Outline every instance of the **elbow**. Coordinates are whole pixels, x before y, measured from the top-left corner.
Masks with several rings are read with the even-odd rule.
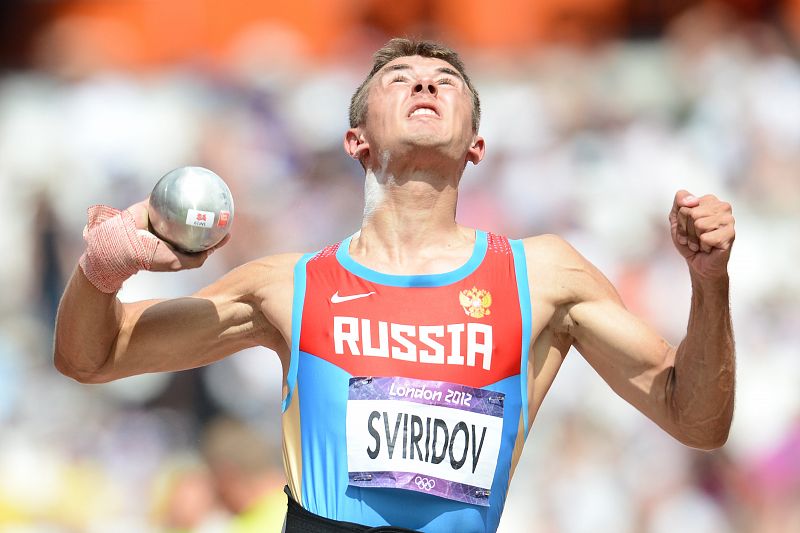
[[[709,396],[698,397],[685,394],[679,398],[675,384],[675,374],[673,369],[670,375],[667,385],[667,410],[669,414],[669,421],[665,428],[673,437],[686,446],[700,450],[709,451],[721,448],[725,445],[728,439],[732,423],[734,407],[734,394],[733,387],[726,387]]]
[[[677,439],[683,444],[694,449],[705,451],[712,451],[723,447],[726,443],[728,439],[729,431],[725,430],[711,435],[706,435],[700,438],[683,436]]]
[[[705,451],[710,451],[718,449],[725,445],[729,436],[731,425],[731,420],[728,416],[721,420],[715,421],[705,421],[701,423],[683,427],[679,430],[672,433],[675,438],[680,442],[685,445],[692,448]]]
[[[65,376],[73,379],[82,384],[94,384],[105,383],[111,380],[102,372],[102,366],[91,370],[78,369],[70,363],[70,359],[60,350],[57,347],[54,351],[54,365],[57,371]]]
[[[732,420],[728,419],[727,423],[721,428],[715,434],[712,439],[710,439],[708,443],[708,447],[702,449],[708,450],[712,450],[722,448],[727,442],[729,437],[731,425]]]

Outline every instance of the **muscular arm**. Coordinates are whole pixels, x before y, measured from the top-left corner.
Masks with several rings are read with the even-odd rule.
[[[75,270],[59,306],[54,351],[56,367],[63,373],[81,382],[92,383],[104,382],[135,374],[186,369],[210,363],[242,349],[258,345],[265,345],[275,349],[283,342],[277,329],[264,315],[260,306],[259,289],[274,283],[292,285],[290,274],[294,256],[280,256],[271,260],[249,263],[232,271],[218,281],[189,297],[166,300],[150,300],[123,304],[112,294],[101,293],[90,284],[80,269]]]
[[[640,319],[628,311],[611,285],[596,269],[580,257],[576,262],[580,266],[569,274],[574,277],[575,297],[565,317],[565,326],[574,340],[575,347],[616,392],[681,442],[690,446],[707,449],[721,446],[727,438],[733,411],[733,345],[726,291],[694,283],[691,312],[686,337],[677,348],[672,346]]]
[[[727,277],[711,284],[693,275],[693,293],[687,334],[676,351],[674,363],[667,384],[667,394],[673,403],[672,408],[679,424],[693,442],[712,442],[714,446],[721,446],[727,438],[733,415],[735,379],[734,344],[728,297],[728,281]]]
[[[734,356],[732,332],[727,296],[727,276],[710,279],[692,273],[693,293],[690,317],[686,337],[677,348],[672,346],[644,322],[627,310],[610,282],[589,262],[562,240],[552,236],[547,245],[555,274],[552,282],[560,288],[561,300],[556,305],[562,309],[559,329],[571,337],[575,346],[588,362],[619,395],[684,444],[699,448],[709,449],[721,446],[727,438],[732,416],[734,389]]]

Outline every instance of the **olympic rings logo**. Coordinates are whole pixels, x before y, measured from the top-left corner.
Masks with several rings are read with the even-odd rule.
[[[434,488],[436,483],[435,479],[425,478],[427,477],[416,476],[415,480],[415,484],[422,490],[429,491]]]

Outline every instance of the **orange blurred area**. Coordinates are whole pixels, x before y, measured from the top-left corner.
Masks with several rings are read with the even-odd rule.
[[[788,27],[795,37],[795,40],[800,40],[800,0],[788,0],[785,2],[784,11],[782,16],[786,21]]]
[[[245,0],[172,0],[165,2],[154,0],[120,0],[112,2],[101,0],[77,0],[57,5],[54,26],[68,22],[81,34],[86,47],[101,46],[111,62],[124,67],[132,67],[191,59],[212,59],[222,54],[236,37],[250,28],[265,24],[285,27],[301,36],[313,52],[324,53],[343,31],[352,24],[352,15],[342,1],[302,0],[291,2],[252,2]]]
[[[400,3],[379,2],[371,0],[298,0],[294,2],[251,2],[247,0],[173,0],[166,2],[154,0],[75,0],[54,3],[50,17],[56,28],[71,20],[75,32],[80,31],[86,47],[102,50],[114,64],[128,67],[222,54],[236,37],[249,28],[267,24],[297,33],[315,55],[329,54],[362,24],[379,28],[388,34],[427,33],[435,26],[442,35],[467,46],[521,47],[561,40],[578,41],[614,35],[624,22],[626,0],[549,0],[534,2],[523,0],[499,0],[493,3],[474,0],[409,1]]]
[[[523,0],[504,0],[497,2],[487,2],[480,0],[443,0],[439,3],[439,15],[436,20],[451,33],[453,38],[471,47],[512,48],[524,48],[551,43],[589,44],[598,40],[618,35],[624,23],[626,0],[545,0],[534,2]]]
[[[0,43],[0,60],[7,64],[19,63],[51,68],[68,61],[75,70],[98,68],[137,69],[181,62],[225,63],[243,47],[263,50],[272,55],[300,56],[323,60],[361,57],[391,36],[406,35],[441,40],[462,49],[511,52],[525,52],[555,44],[589,49],[614,38],[658,34],[672,18],[689,8],[702,4],[719,5],[748,18],[779,18],[796,36],[800,31],[800,1],[736,0],[672,0],[668,2],[644,2],[633,0],[507,0],[407,0],[399,3],[374,0],[299,0],[292,2],[255,2],[247,0],[65,0],[44,2],[13,1],[0,9],[0,17],[8,12]],[[41,49],[54,49],[60,52],[44,58]],[[80,66],[65,59],[80,57]]]

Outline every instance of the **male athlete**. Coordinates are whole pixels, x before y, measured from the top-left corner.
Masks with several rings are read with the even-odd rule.
[[[466,164],[482,161],[485,140],[478,135],[479,99],[456,53],[436,44],[395,39],[377,52],[372,70],[353,97],[343,148],[363,165],[366,175],[364,220],[359,232],[314,254],[271,256],[243,265],[190,297],[122,303],[114,295],[124,280],[138,270],[173,271],[200,266],[209,254],[183,255],[149,233],[144,202],[121,212],[104,207],[92,208],[86,232],[87,249],[64,294],[56,325],[55,364],[62,373],[88,384],[149,372],[172,371],[206,365],[252,345],[275,349],[283,365],[283,447],[290,502],[285,531],[408,531],[477,533],[496,530],[516,463],[536,414],[569,348],[573,345],[615,391],[683,444],[707,450],[725,443],[732,418],[734,394],[734,349],[728,301],[727,264],[735,232],[730,206],[712,196],[697,197],[678,191],[669,218],[673,243],[687,263],[693,291],[686,338],[675,348],[625,308],[609,281],[565,241],[551,234],[516,240],[458,225],[455,220],[458,185]]]

